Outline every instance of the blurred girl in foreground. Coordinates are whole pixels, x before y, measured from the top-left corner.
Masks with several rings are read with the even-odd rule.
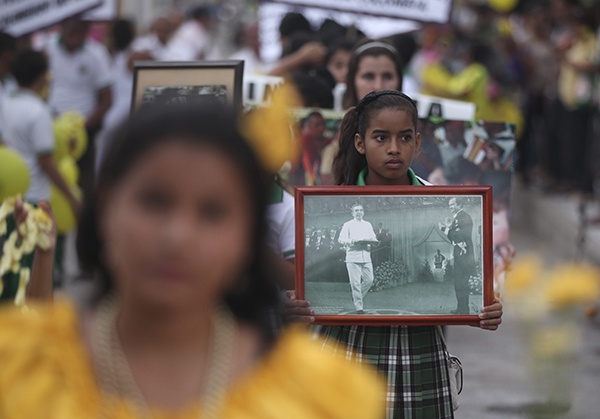
[[[264,217],[266,181],[253,153],[237,130],[234,113],[220,104],[190,107],[178,106],[142,108],[119,130],[109,148],[99,174],[96,190],[80,220],[77,245],[81,264],[97,272],[103,288],[96,302],[78,311],[70,301],[57,299],[53,305],[31,305],[27,311],[4,308],[0,313],[0,414],[4,418],[165,417],[174,418],[378,418],[383,413],[381,385],[370,371],[353,366],[337,355],[321,352],[321,346],[295,327],[278,337],[273,334],[266,312],[278,299],[266,254]]]

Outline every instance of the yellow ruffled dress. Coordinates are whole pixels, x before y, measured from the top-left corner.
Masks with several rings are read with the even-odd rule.
[[[136,409],[123,399],[109,401],[97,384],[91,358],[82,340],[80,325],[73,304],[66,300],[59,300],[52,305],[33,307],[26,312],[10,307],[0,308],[0,419],[85,418],[108,417],[116,419],[136,418]],[[251,371],[232,386],[226,396],[220,417],[225,418],[266,419],[272,418],[301,419],[333,418],[348,419],[382,418],[384,414],[384,388],[378,377],[366,366],[359,366],[322,349],[321,342],[313,340],[304,329],[290,328],[280,338],[270,353]],[[156,409],[152,412],[154,418],[198,418],[202,408],[197,402],[177,412]]]

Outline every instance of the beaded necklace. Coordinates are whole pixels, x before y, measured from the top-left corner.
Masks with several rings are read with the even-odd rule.
[[[116,327],[117,307],[113,298],[106,298],[99,306],[94,334],[96,345],[96,349],[94,359],[100,385],[105,395],[102,405],[102,412],[101,417],[111,417],[111,409],[112,403],[108,403],[106,399],[115,401],[121,396],[132,402],[136,409],[136,416],[142,418],[152,418],[151,409],[136,382],[119,340]],[[213,338],[208,357],[208,370],[204,395],[202,397],[202,412],[201,418],[218,418],[231,370],[231,360],[233,355],[235,328],[235,321],[231,312],[226,307],[220,306],[213,318]]]

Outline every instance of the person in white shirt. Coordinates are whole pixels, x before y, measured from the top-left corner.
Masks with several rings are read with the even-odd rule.
[[[136,58],[132,50],[131,45],[134,38],[135,30],[132,20],[118,18],[113,21],[110,30],[110,44],[112,55],[111,68],[113,84],[111,85],[113,99],[111,107],[104,117],[102,127],[96,137],[95,170],[97,171],[111,135],[118,126],[126,119],[130,112],[133,84],[132,59]]]
[[[48,77],[48,62],[46,57],[42,52],[30,50],[22,50],[15,55],[12,66],[12,72],[19,86],[18,90],[3,97],[0,107],[0,119],[3,125],[3,138],[6,144],[20,154],[26,163],[30,172],[31,182],[24,199],[35,204],[41,200],[50,200],[50,186],[53,182],[67,198],[74,212],[79,213],[80,203],[58,170],[54,161],[53,154],[55,144],[54,140],[52,116],[48,106],[43,100],[43,94],[47,91]]]
[[[110,55],[104,45],[87,38],[90,23],[77,18],[69,18],[62,23],[59,36],[51,40],[45,49],[49,57],[50,63],[51,78],[49,103],[56,117],[68,111],[80,111],[86,118],[86,129],[91,130],[97,130],[101,125],[104,116],[112,104],[110,61]]]
[[[268,66],[262,59],[260,53],[260,48],[259,29],[258,22],[244,22],[238,29],[235,37],[238,48],[234,53],[229,56],[229,59],[234,60],[244,60],[244,76],[250,75],[249,76],[257,75],[262,76],[267,74],[271,66]]]
[[[356,204],[352,206],[352,213],[353,219],[344,223],[339,235],[338,242],[344,246],[346,250],[346,265],[352,292],[353,301],[358,314],[363,314],[363,298],[367,294],[373,283],[374,279],[373,266],[371,256],[371,245],[377,243],[376,235],[370,222],[364,220],[364,207],[360,204]]]
[[[185,61],[200,60],[205,58],[211,43],[211,31],[214,24],[214,8],[210,6],[198,6],[191,10],[189,17],[176,31],[171,38],[168,44],[169,54],[175,59]]]
[[[135,39],[131,46],[132,51],[139,53],[145,53],[152,57],[152,59],[159,61],[169,61],[176,58],[174,54],[172,54],[169,48],[169,42],[174,32],[177,28],[173,20],[166,16],[159,16],[152,24],[148,33]]]
[[[18,84],[18,89],[3,96],[0,105],[0,118],[3,128],[3,142],[21,156],[30,173],[30,185],[24,196],[25,200],[36,205],[42,202],[42,207],[48,209],[48,202],[50,198],[50,187],[53,183],[65,196],[75,214],[80,214],[81,202],[75,195],[57,168],[53,154],[55,145],[51,110],[42,98],[47,91],[49,66],[47,58],[42,52],[27,49],[16,53],[11,68],[13,74]],[[4,282],[4,291],[0,293],[0,301],[15,298],[20,276],[9,273],[0,279]],[[21,260],[21,267],[31,268],[35,262],[30,255]],[[52,259],[53,251],[44,257],[45,260]],[[8,232],[15,227],[9,225]]]
[[[78,162],[80,170],[80,182],[85,197],[89,195],[93,185],[94,161],[95,149],[94,138],[100,129],[105,116],[112,104],[112,74],[110,70],[110,57],[108,51],[102,44],[88,39],[89,22],[84,21],[77,17],[73,17],[62,22],[60,29],[59,36],[50,40],[45,50],[49,57],[51,77],[49,103],[55,118],[68,111],[78,111],[85,117],[85,125],[88,136],[88,146],[85,153]]]

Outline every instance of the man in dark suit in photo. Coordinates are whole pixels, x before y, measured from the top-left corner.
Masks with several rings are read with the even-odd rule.
[[[453,215],[452,219],[446,225],[442,225],[441,228],[453,245],[453,253],[454,267],[453,271],[455,290],[457,301],[457,309],[451,312],[454,314],[469,314],[469,278],[476,274],[476,267],[472,237],[473,227],[472,217],[463,209],[464,205],[463,198],[459,198],[454,197],[449,200],[449,208]]]

